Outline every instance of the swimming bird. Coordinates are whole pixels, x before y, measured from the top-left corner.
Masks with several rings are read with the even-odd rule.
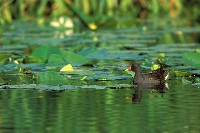
[[[163,70],[163,66],[162,66],[157,70],[151,71],[153,72],[146,73],[142,73],[141,70],[141,66],[139,64],[135,63],[134,62],[131,66],[126,69],[126,70],[130,70],[135,72],[135,73],[134,77],[133,82],[137,84],[140,83],[147,83],[158,84],[163,83],[167,80],[170,70]]]

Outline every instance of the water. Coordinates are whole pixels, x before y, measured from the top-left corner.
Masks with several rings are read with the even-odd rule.
[[[152,29],[143,31],[139,28],[115,30],[98,31],[97,33],[83,34],[75,34],[71,36],[67,36],[63,39],[53,38],[53,31],[49,33],[48,29],[39,29],[32,28],[21,31],[19,24],[15,30],[6,32],[1,36],[12,41],[10,45],[3,45],[0,53],[13,53],[17,55],[23,56],[30,53],[34,44],[41,45],[45,43],[55,44],[65,50],[68,48],[80,43],[88,45],[94,45],[100,48],[106,48],[106,53],[102,56],[97,55],[89,57],[95,65],[94,67],[80,66],[75,66],[75,69],[79,70],[77,74],[72,74],[68,84],[55,91],[60,86],[44,86],[36,84],[32,77],[35,73],[48,70],[45,65],[31,64],[23,64],[19,65],[9,64],[0,67],[0,78],[7,82],[8,86],[0,81],[0,132],[5,133],[20,132],[18,133],[29,132],[49,132],[64,133],[68,132],[77,133],[128,133],[132,132],[173,133],[187,133],[185,132],[195,133],[199,132],[200,114],[200,86],[190,83],[182,83],[181,79],[184,75],[186,79],[192,81],[191,77],[192,73],[198,76],[199,71],[189,66],[182,66],[184,62],[181,57],[183,52],[188,51],[194,51],[199,47],[198,38],[194,38],[194,34],[199,34],[199,28],[179,28],[183,34],[176,34],[177,29],[170,29],[162,31]],[[131,84],[132,77],[123,70],[134,61],[140,63],[145,63],[147,65],[157,59],[159,53],[164,53],[168,60],[166,63],[171,67],[170,77],[166,85],[160,86],[136,86]],[[85,81],[79,81],[80,76],[86,73],[90,73]],[[21,67],[31,71],[31,73],[25,74],[19,71]],[[91,39],[98,36],[99,40],[95,42]],[[143,72],[149,71],[149,67],[147,68],[143,67]],[[94,79],[107,79],[97,81]],[[57,66],[59,71],[62,66]]]
[[[192,132],[197,133],[200,129],[199,125],[200,121],[199,116],[200,104],[199,99],[200,91],[198,86],[186,85],[177,86],[177,81],[171,80],[168,82],[169,90],[164,90],[165,93],[157,93],[147,89],[142,91],[142,99],[138,104],[133,103],[130,99],[135,92],[134,88],[124,89],[84,89],[70,90],[58,92],[47,91],[31,89],[26,89],[2,90],[0,93],[0,114],[1,118],[0,131],[9,133],[14,132],[77,132],[94,133],[98,132],[100,133],[104,132],[115,133],[121,132],[125,133],[132,132],[159,132],[163,133],[172,132]]]

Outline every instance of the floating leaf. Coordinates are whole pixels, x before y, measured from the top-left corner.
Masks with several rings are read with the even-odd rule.
[[[74,71],[73,66],[72,68],[71,64],[69,64],[65,66],[59,71],[62,72],[68,72],[66,71],[70,72]]]
[[[62,54],[62,53],[59,48],[55,47],[57,46],[47,45],[43,45],[34,50],[32,54],[30,55],[33,56],[37,57],[45,62],[47,62],[48,58],[53,54],[56,54],[61,56]]]
[[[96,57],[100,57],[104,55],[106,50],[107,49],[102,49],[98,50],[95,46],[92,46],[79,52],[78,54],[80,54],[86,57],[93,58],[97,59],[96,58]]]
[[[0,80],[0,85],[5,83],[5,82],[1,77]]]
[[[96,47],[95,46],[91,46],[87,48],[82,50],[79,52],[77,53],[84,56],[85,56],[89,54],[91,54],[98,51]]]
[[[1,62],[12,56],[12,54],[0,54],[0,62]]]
[[[158,64],[154,64],[151,68],[151,70],[156,70],[160,68],[160,65]]]
[[[63,76],[62,76],[57,72],[52,71],[48,71],[46,72],[42,72],[38,74],[39,78],[38,77],[38,82],[42,84],[55,85],[64,85],[66,83],[67,79]]]
[[[164,64],[168,59],[169,58],[164,57],[160,57],[157,59],[160,63]]]
[[[195,83],[200,83],[200,78],[198,77],[195,78]]]
[[[63,56],[64,60],[70,63],[71,64],[83,64],[87,63],[87,62],[86,58],[78,54],[76,54],[72,52],[66,52]]]
[[[37,57],[33,56],[26,56],[24,59],[24,63],[37,63],[42,61]]]
[[[158,56],[161,57],[165,57],[165,53],[159,53]]]
[[[65,62],[62,57],[63,56],[61,56],[57,54],[54,54],[50,55],[50,56],[48,60],[48,63],[54,63]]]
[[[73,47],[69,48],[68,52],[69,51],[74,52],[76,53],[82,50],[85,46],[86,45],[74,45]]]
[[[2,66],[9,62],[7,59],[13,55],[11,54],[0,54],[0,66]]]
[[[5,39],[2,39],[2,44],[5,45],[9,45],[11,41],[12,40],[7,39],[3,38]]]
[[[200,53],[190,52],[185,52],[185,54],[184,52],[182,56],[184,60],[186,63],[189,63],[193,66],[197,68],[200,68]]]

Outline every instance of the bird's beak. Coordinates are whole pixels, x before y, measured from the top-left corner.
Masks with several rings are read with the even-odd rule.
[[[131,66],[130,66],[126,69],[124,70],[126,71],[130,71],[131,70]]]

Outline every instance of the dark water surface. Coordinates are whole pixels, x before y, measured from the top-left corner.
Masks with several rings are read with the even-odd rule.
[[[127,29],[107,30],[102,30],[95,32],[88,31],[80,34],[62,35],[64,38],[55,38],[54,29],[44,28],[36,28],[33,26],[17,23],[14,30],[9,30],[2,33],[1,37],[6,39],[5,44],[1,45],[0,53],[11,53],[17,56],[23,57],[29,54],[35,45],[39,46],[45,44],[55,44],[64,51],[71,47],[80,44],[87,46],[94,45],[99,48],[106,49],[105,54],[99,56],[99,54],[87,57],[94,65],[94,67],[80,66],[72,66],[79,72],[71,75],[72,78],[67,79],[69,84],[60,88],[57,86],[43,86],[37,85],[32,76],[42,71],[49,71],[44,64],[20,64],[18,65],[10,63],[0,67],[0,79],[3,79],[9,85],[5,85],[0,80],[0,133],[10,133],[14,132],[21,133],[45,133],[49,132],[54,133],[150,133],[198,133],[200,130],[200,84],[182,83],[182,77],[191,81],[192,74],[199,76],[200,71],[190,66],[184,66],[185,63],[182,58],[182,52],[193,51],[199,47],[199,38],[200,28],[179,26],[171,26],[153,25],[149,27],[139,27]],[[148,63],[155,62],[161,52],[169,60],[165,63],[170,66],[171,71],[169,80],[167,81],[168,85],[159,86],[159,87],[139,86],[131,85],[132,77],[124,71],[133,61],[142,64],[143,62],[143,72],[150,71]],[[31,73],[25,74],[19,71],[23,69],[31,70]],[[79,78],[87,75],[87,80],[81,82]],[[95,78],[107,80],[96,81]],[[58,71],[64,66],[58,66]],[[57,87],[59,91],[52,91]],[[98,40],[94,41],[95,36]]]
[[[170,80],[168,83],[169,87],[169,90],[164,90],[165,93],[155,93],[150,90],[142,90],[142,99],[139,104],[134,104],[129,100],[135,92],[133,88],[125,89],[86,89],[68,90],[60,92],[45,91],[32,89],[25,89],[3,90],[0,93],[0,132],[54,132],[95,133],[100,133],[104,132],[115,133],[124,132],[122,133],[137,132],[160,132],[164,133],[179,132],[187,132],[196,133],[200,131],[199,122],[200,124],[200,101],[199,103],[200,92],[199,87],[190,85],[177,85],[177,81]]]

